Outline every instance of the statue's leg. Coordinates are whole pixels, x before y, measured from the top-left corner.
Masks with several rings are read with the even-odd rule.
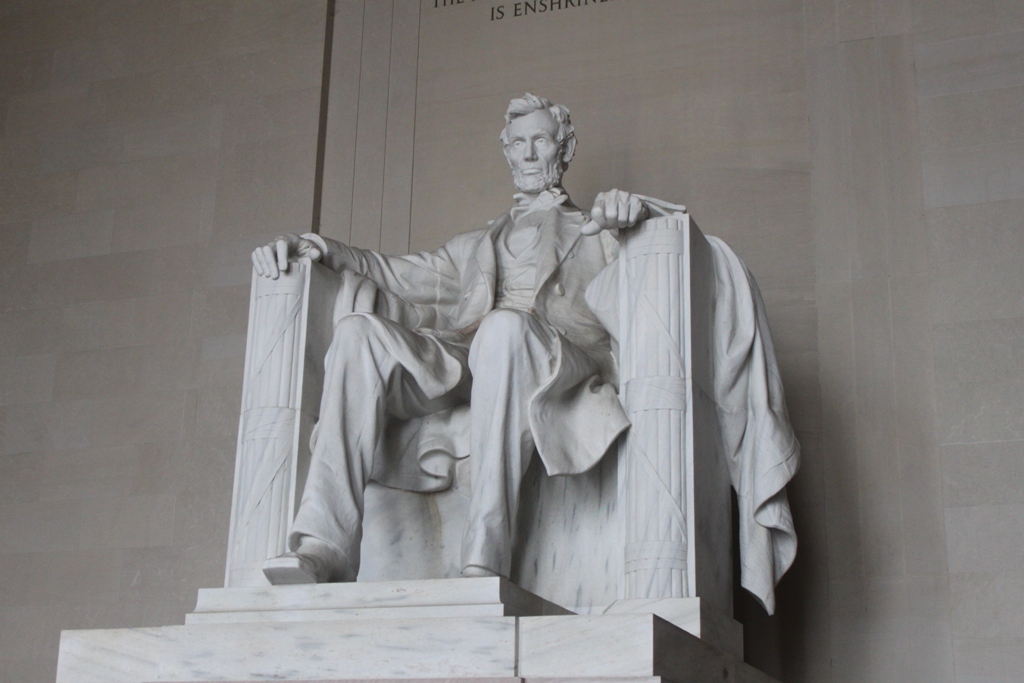
[[[358,570],[365,488],[373,469],[373,461],[388,415],[404,418],[427,415],[464,403],[469,399],[468,350],[410,330],[373,314],[353,314],[340,320],[325,361],[325,377],[319,422],[314,433],[311,462],[299,510],[289,534],[289,548],[301,554],[309,547],[318,556],[315,579],[319,581],[354,581]]]
[[[520,486],[536,445],[529,424],[529,401],[540,386],[552,376],[559,344],[556,330],[528,313],[511,309],[500,309],[491,312],[483,319],[470,349],[469,361],[474,377],[470,404],[472,491],[466,528],[462,546],[463,575],[499,574],[507,577],[510,571],[512,532],[518,507]]]

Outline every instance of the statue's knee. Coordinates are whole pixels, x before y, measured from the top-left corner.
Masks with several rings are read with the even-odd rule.
[[[487,314],[483,319],[477,332],[475,339],[490,344],[502,344],[507,345],[523,338],[530,330],[530,314],[514,309],[497,309]]]
[[[522,351],[523,341],[530,332],[530,320],[529,313],[507,308],[502,308],[488,312],[481,321],[469,350],[469,363],[471,370],[481,364],[505,364],[510,360],[514,361]]]
[[[383,333],[383,322],[376,316],[371,314],[355,313],[343,317],[336,323],[330,353],[336,354],[341,353],[347,356],[351,355],[350,351],[355,348],[373,348],[381,344]]]
[[[340,336],[355,338],[373,336],[380,323],[378,316],[372,314],[362,313],[352,313],[341,318],[335,325],[335,338]]]

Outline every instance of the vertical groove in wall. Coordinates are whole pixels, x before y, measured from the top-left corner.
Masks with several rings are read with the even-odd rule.
[[[410,173],[408,185],[409,197],[409,204],[406,219],[409,225],[406,242],[404,250],[407,252],[411,251],[411,230],[413,183],[415,175],[416,118],[415,113],[418,106],[419,82],[420,50],[419,37],[421,33],[422,21],[422,12],[418,11],[417,20],[417,39],[416,62],[414,71],[413,120],[411,135]],[[417,10],[420,6],[417,1]]]
[[[405,253],[409,250],[416,95],[418,71],[420,8],[419,0],[396,0],[392,17],[391,52],[388,80],[388,95],[384,179],[382,191],[380,249],[385,253]]]
[[[395,13],[394,0],[391,1],[391,17],[389,34],[387,72],[385,87],[384,129],[382,146],[384,159],[381,174],[380,194],[378,219],[377,242],[374,247],[377,251],[381,251],[384,231],[384,216],[387,199],[386,195],[387,185],[387,166],[390,116],[391,112],[391,84],[394,62],[395,34]]]
[[[336,0],[328,0],[326,8],[327,14],[325,23],[324,46],[319,114],[313,205],[311,230],[316,233],[320,232],[322,204],[324,169],[326,146],[331,67],[333,52],[333,41]]]
[[[351,244],[356,247],[379,249],[383,190],[385,168],[388,98],[388,78],[390,71],[391,37],[394,3],[390,0],[379,0],[365,4],[362,57],[358,91],[358,115],[355,146],[355,165],[353,173],[353,197],[351,211]]]
[[[363,29],[366,0],[335,0],[334,27],[330,84],[325,131],[320,223],[321,234],[347,243],[351,241],[352,206],[354,198],[356,141],[359,116],[359,87],[362,73]]]
[[[360,96],[363,72],[363,38],[365,34],[366,10],[366,0],[360,0],[359,32],[359,47],[358,70],[356,75],[354,93],[352,91],[354,108],[354,118],[352,122],[352,154],[350,174],[349,197],[347,220],[347,231],[348,235],[346,242],[351,242],[353,237],[353,209],[356,198],[355,180],[356,176],[356,156],[358,145],[359,115],[360,107]]]
[[[358,247],[378,249],[386,253],[407,253],[410,244],[413,164],[419,57],[420,4],[418,0],[390,0],[368,3],[363,0],[335,0],[334,31],[330,79],[323,136],[324,155],[319,199],[319,220],[323,233]]]

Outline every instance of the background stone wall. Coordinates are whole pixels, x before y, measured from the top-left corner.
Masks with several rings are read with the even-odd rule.
[[[0,461],[0,681],[52,681],[59,629],[180,623],[198,588],[221,583],[240,392],[250,250],[279,232],[322,223],[323,234],[392,253],[435,246],[507,209],[512,188],[497,140],[506,101],[527,88],[571,106],[581,144],[565,185],[581,206],[611,185],[686,203],[704,232],[725,238],[744,256],[764,290],[793,420],[804,448],[803,468],[790,490],[801,546],[797,563],[780,586],[779,613],[771,618],[740,594],[736,614],[747,626],[747,659],[788,682],[1019,681],[1024,671],[1024,268],[1024,4],[1005,0],[616,0],[516,17],[513,1],[353,0],[300,1],[9,1],[0,10]],[[321,165],[317,157],[326,34],[331,40]]]
[[[32,0],[0,4],[0,507],[0,681],[15,683],[53,681],[60,629],[179,623],[194,604],[196,587],[222,584],[246,330],[251,246],[278,231],[311,226],[326,8],[322,1],[256,2],[53,2]]]

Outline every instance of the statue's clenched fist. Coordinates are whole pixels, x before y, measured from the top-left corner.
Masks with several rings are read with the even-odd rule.
[[[615,231],[625,228],[631,228],[649,217],[649,211],[643,201],[638,196],[615,189],[597,195],[590,213],[591,220],[581,228],[584,235],[594,235],[603,230]]]
[[[278,279],[281,273],[288,271],[288,263],[302,257],[307,257],[314,261],[319,261],[323,256],[321,248],[314,242],[294,234],[287,234],[276,238],[267,245],[254,250],[251,257],[255,270],[259,275],[272,279]]]

